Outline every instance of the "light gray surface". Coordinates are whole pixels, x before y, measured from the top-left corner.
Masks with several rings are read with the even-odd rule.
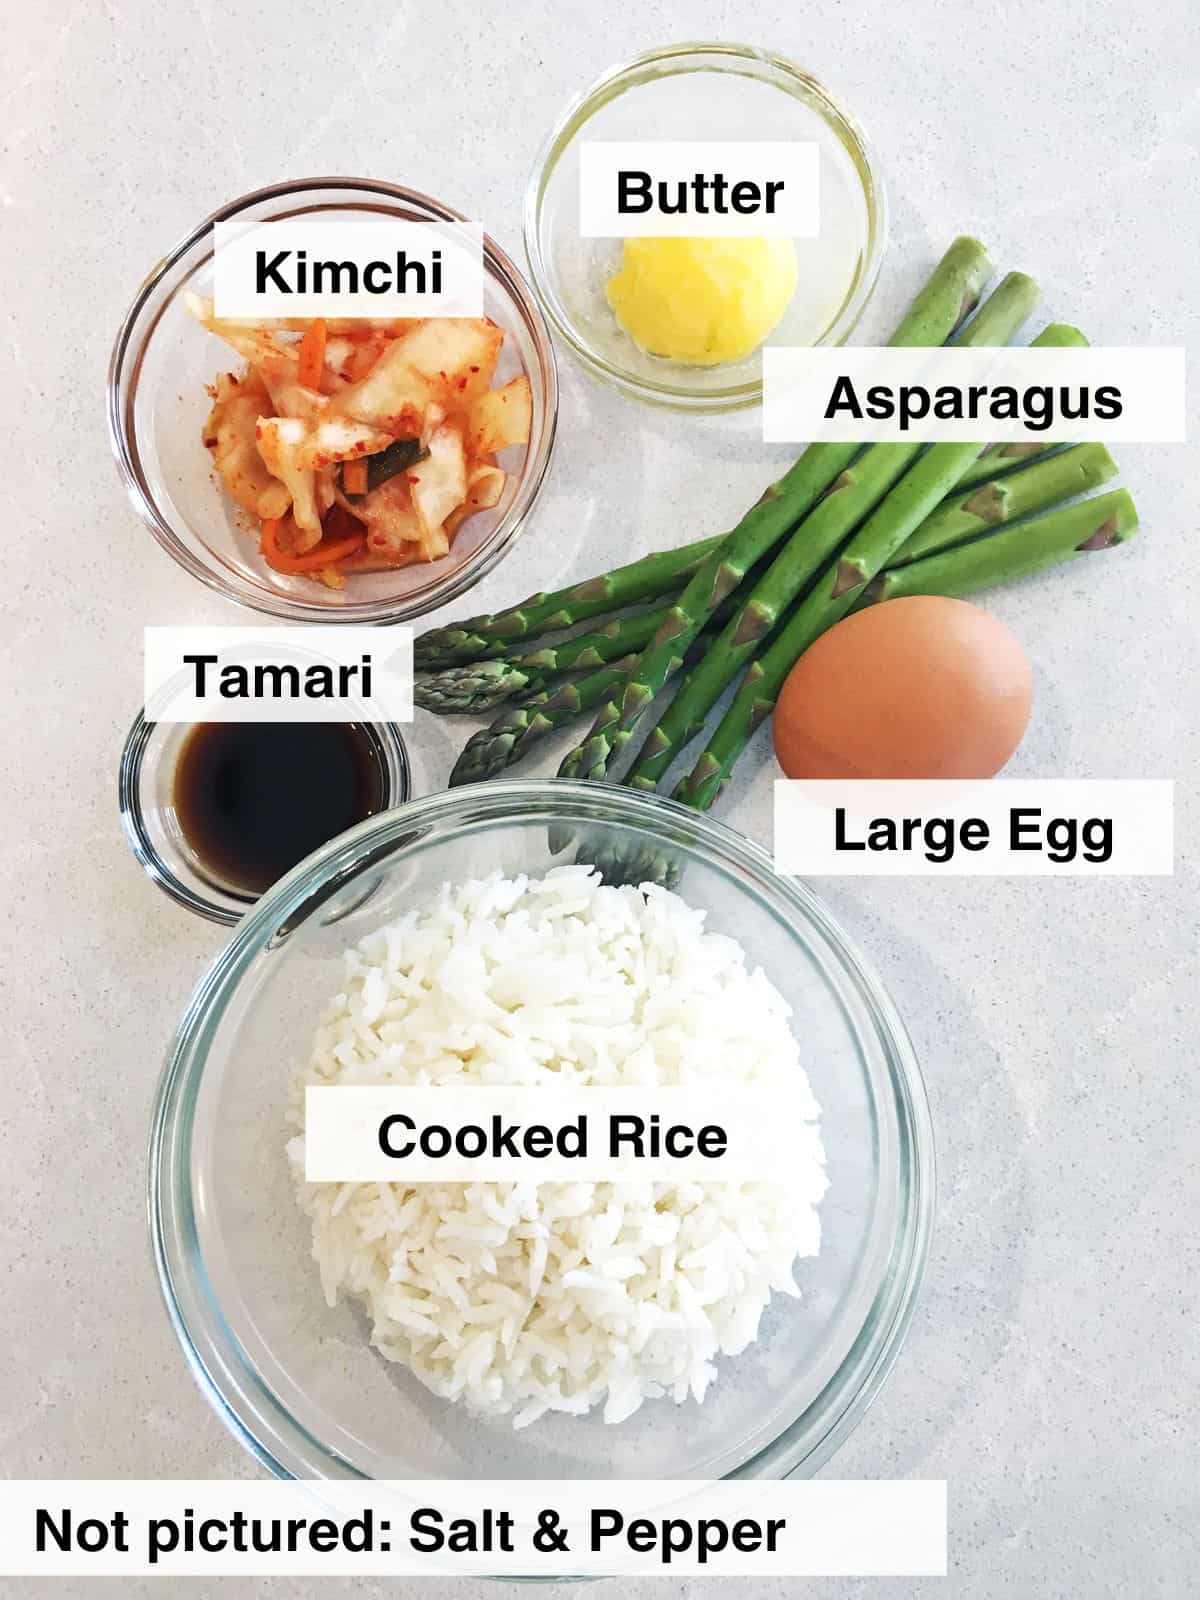
[[[0,1146],[3,1177],[0,1437],[9,1476],[223,1476],[253,1471],[192,1386],[160,1304],[146,1241],[142,1147],[163,1043],[220,934],[159,897],[123,847],[114,809],[115,761],[139,696],[142,623],[242,620],[161,556],[127,507],[110,463],[99,404],[111,337],[136,284],[160,251],[219,203],[273,178],[339,172],[375,175],[422,187],[475,215],[515,252],[523,179],[559,106],[609,61],[673,38],[715,36],[763,43],[815,69],[861,114],[883,155],[894,222],[878,298],[858,340],[879,337],[950,235],[971,230],[1046,286],[1047,313],[1078,323],[1096,343],[1195,343],[1199,43],[1192,5],[1048,0],[998,13],[931,0],[798,7],[773,3],[485,6],[460,0],[343,13],[310,0],[166,6],[135,0],[37,10],[7,3],[2,204],[9,495],[2,634],[7,670],[3,852],[7,909],[0,972],[8,1046]],[[990,598],[1027,645],[1037,676],[1034,720],[1013,775],[1179,777],[1180,868],[1174,881],[828,883],[827,896],[891,985],[924,1059],[940,1144],[940,1216],[927,1291],[886,1392],[829,1470],[842,1475],[933,1475],[950,1481],[952,1577],[947,1581],[809,1584],[825,1596],[1182,1596],[1200,1586],[1194,1514],[1197,1365],[1196,988],[1197,449],[1121,448],[1144,528],[1133,547]],[[788,457],[755,441],[756,418],[702,424],[633,407],[564,363],[560,446],[535,530],[474,598],[490,604],[731,521]],[[208,1581],[175,1585],[186,1596],[474,1595],[475,1585]],[[773,765],[760,741],[721,814],[765,842]],[[445,781],[453,733],[423,720],[413,742],[419,792]],[[101,1593],[100,1583],[0,1582],[4,1595]],[[631,1584],[629,1594],[716,1594],[715,1584]],[[745,1581],[722,1592],[777,1597],[797,1585]]]

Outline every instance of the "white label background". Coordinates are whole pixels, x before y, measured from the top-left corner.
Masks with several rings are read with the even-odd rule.
[[[168,722],[220,721],[233,722],[343,722],[360,720],[406,722],[413,720],[412,630],[406,627],[311,625],[301,627],[169,625],[144,628],[144,701],[148,720]],[[294,665],[302,672],[311,665],[357,666],[367,654],[371,661],[372,694],[362,695],[362,673],[349,681],[358,688],[347,697],[327,699],[252,697],[226,700],[210,688],[202,698],[194,693],[195,667],[184,666],[184,655],[218,655],[218,666],[207,668],[207,684],[215,684],[222,664],[236,665],[249,669],[268,662]]]
[[[693,1086],[561,1089],[538,1087],[328,1085],[306,1087],[305,1177],[311,1182],[619,1181],[728,1181],[761,1179],[786,1183],[793,1172],[807,1172],[820,1146],[812,1106],[777,1090],[721,1092]],[[489,1129],[494,1115],[506,1125],[564,1127],[585,1116],[587,1128],[587,1156],[469,1155],[426,1156],[418,1149],[399,1159],[382,1151],[378,1137],[381,1121],[390,1114],[406,1114],[420,1128],[479,1126]],[[720,1156],[608,1154],[610,1115],[659,1116],[661,1128],[684,1123],[696,1133],[709,1124],[724,1129],[728,1150]],[[417,1138],[397,1127],[393,1143]]]
[[[939,441],[968,443],[1021,442],[1182,442],[1185,437],[1185,352],[1178,348],[1093,347],[1089,348],[962,348],[910,349],[886,347],[812,348],[769,346],[764,351],[763,439],[768,442],[833,441],[858,443]],[[1120,390],[1124,413],[1117,419],[1057,420],[1047,428],[1031,428],[1019,419],[993,420],[985,414],[974,419],[948,420],[927,416],[901,429],[896,418],[878,420],[844,411],[827,420],[824,414],[841,377],[848,377],[864,412],[868,388],[880,384],[895,392],[902,386],[966,388],[971,385],[1011,385],[1019,391],[1045,385],[1057,389],[1086,387],[1093,395],[1100,386],[1115,386]]]
[[[671,237],[815,237],[819,230],[819,147],[815,143],[781,141],[590,141],[580,146],[580,235],[585,238]],[[757,183],[765,201],[767,182],[783,180],[772,214],[761,207],[752,213],[699,214],[690,206],[683,214],[663,213],[654,202],[646,213],[625,213],[617,210],[619,170],[648,172],[653,197],[659,180],[689,182],[694,175],[724,174],[730,186],[745,179]]]
[[[774,788],[774,859],[779,871],[806,876],[1155,876],[1173,873],[1173,783],[1168,780],[1038,780],[1004,778],[982,781],[834,781],[778,780]],[[991,840],[986,849],[969,853],[958,845],[950,862],[927,861],[920,835],[909,852],[846,851],[835,848],[835,807],[847,810],[846,835],[863,840],[871,817],[982,818],[989,825]],[[1043,835],[1049,818],[1112,818],[1112,854],[1108,862],[1088,862],[1079,854],[1073,862],[1054,862],[1044,853],[1009,849],[1009,818],[1013,808],[1041,807]]]
[[[943,1576],[947,1567],[946,1488],[944,1481],[580,1480],[266,1481],[164,1480],[7,1480],[0,1483],[0,1574],[35,1576],[277,1576],[294,1575],[555,1576],[620,1574],[670,1576]],[[366,1554],[346,1550],[315,1552],[304,1546],[294,1553],[178,1552],[150,1565],[147,1552],[151,1518],[180,1520],[188,1507],[198,1521],[241,1513],[255,1518],[335,1518],[341,1524],[370,1507],[389,1547]],[[664,1562],[659,1551],[634,1552],[623,1537],[608,1541],[594,1554],[589,1551],[588,1521],[592,1508],[613,1508],[626,1518],[685,1519],[695,1526],[699,1519],[786,1519],[774,1551],[718,1551],[702,1563],[692,1550]],[[435,1508],[444,1518],[471,1517],[478,1525],[485,1509],[507,1509],[514,1519],[511,1553],[424,1553],[413,1550],[407,1536],[417,1508]],[[35,1517],[39,1506],[57,1517],[68,1507],[76,1523],[90,1517],[108,1521],[118,1509],[129,1517],[128,1551],[36,1550]],[[566,1552],[539,1552],[531,1542],[543,1507],[557,1511],[570,1530]]]
[[[214,234],[214,309],[219,318],[334,316],[347,317],[480,317],[483,313],[482,229],[476,224],[375,217],[334,221],[327,218],[291,218],[263,223],[217,222]],[[305,251],[310,269],[316,260],[353,261],[361,268],[377,259],[393,265],[398,251],[407,254],[408,260],[425,262],[427,292],[329,292],[285,293],[273,285],[260,292],[256,286],[256,255],[261,249],[271,261],[280,250]],[[430,292],[429,264],[433,250],[441,252],[442,292]],[[295,282],[295,255],[279,271],[290,284]]]

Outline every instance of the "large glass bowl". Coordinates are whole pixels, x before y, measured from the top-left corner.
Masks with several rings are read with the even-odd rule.
[[[157,1264],[170,1313],[195,1375],[217,1411],[247,1448],[276,1474],[315,1478],[775,1477],[813,1472],[849,1433],[881,1385],[909,1324],[927,1252],[934,1195],[932,1140],[924,1089],[910,1043],[886,993],[813,893],[774,872],[765,853],[731,830],[670,802],[617,787],[547,781],[489,783],[419,800],[357,826],[292,871],[250,911],[190,1002],[169,1053],[153,1120],[149,1201]],[[705,1404],[647,1401],[628,1422],[606,1427],[599,1415],[546,1417],[521,1432],[439,1399],[370,1347],[364,1318],[352,1304],[326,1308],[285,1159],[284,1112],[288,1075],[308,1054],[317,1008],[340,987],[342,950],[380,923],[424,901],[443,882],[502,870],[537,874],[572,856],[549,850],[568,833],[581,857],[668,862],[678,874],[678,893],[708,911],[710,926],[733,933],[789,1000],[821,1116],[830,1187],[822,1206],[822,1252],[798,1267],[802,1298],[772,1300],[756,1343],[736,1359],[723,1358]]]
[[[525,371],[532,390],[533,420],[529,444],[504,450],[498,460],[509,476],[499,505],[466,520],[444,559],[379,573],[354,575],[339,592],[306,578],[279,574],[264,563],[248,521],[214,481],[211,457],[202,444],[202,427],[211,402],[205,391],[220,371],[239,365],[231,351],[197,324],[184,307],[185,292],[212,295],[214,225],[226,221],[261,222],[303,216],[325,221],[380,217],[445,224],[464,220],[458,212],[418,192],[373,180],[341,177],[280,183],[239,198],[207,218],[158,262],[138,290],[113,345],[107,392],[107,417],[115,460],[136,511],[158,543],[191,574],[227,598],[290,621],[391,623],[409,620],[462,596],[504,556],[526,527],[549,466],[557,419],[557,375],[550,336],[538,304],[516,267],[489,237],[484,238],[484,312],[506,331],[497,383]]]

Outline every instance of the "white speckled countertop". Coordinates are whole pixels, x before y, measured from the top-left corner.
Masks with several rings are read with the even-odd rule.
[[[1096,343],[1196,343],[1200,18],[1186,0],[1054,0],[989,10],[926,0],[798,7],[761,0],[586,7],[534,0],[507,9],[453,0],[356,12],[349,30],[318,0],[67,3],[48,12],[6,7],[1,190],[11,511],[4,569],[5,920],[0,979],[8,1041],[0,1141],[3,1177],[0,1438],[8,1476],[231,1476],[254,1472],[189,1378],[160,1302],[146,1236],[143,1158],[151,1099],[167,1035],[221,934],[158,895],[124,847],[114,806],[117,753],[139,700],[141,625],[241,619],[159,553],[126,504],[109,457],[100,403],[111,338],[136,284],[162,250],[219,203],[277,178],[345,172],[412,182],[476,216],[515,253],[523,180],[560,104],[609,62],[674,38],[723,37],[765,44],[816,71],[859,112],[884,157],[894,221],[879,294],[858,339],[879,338],[952,234],[969,230],[1044,284],[1047,313],[1078,323]],[[829,882],[823,891],[878,966],[908,1020],[926,1071],[940,1147],[940,1219],[924,1298],[892,1380],[828,1472],[949,1480],[952,1574],[945,1582],[827,1582],[805,1590],[830,1596],[1183,1596],[1200,1588],[1194,1497],[1200,1194],[1195,1178],[1197,1026],[1197,675],[1200,662],[1199,455],[1194,445],[1118,450],[1143,526],[1128,550],[994,594],[986,603],[1015,627],[1036,665],[1035,714],[1013,775],[1177,777],[1179,864],[1174,880]],[[588,381],[563,358],[560,446],[534,531],[473,598],[493,604],[734,519],[789,454],[756,441],[757,416],[702,424],[637,408]],[[473,1584],[201,1580],[174,1585],[185,1596],[476,1595]],[[745,760],[722,816],[765,842],[773,765],[764,741]],[[418,791],[444,782],[453,743],[426,719],[412,739]],[[115,1592],[99,1582],[0,1581],[4,1596]],[[716,1595],[715,1583],[647,1580],[624,1593]],[[746,1580],[721,1592],[768,1600],[798,1586]],[[160,1592],[149,1579],[120,1586],[129,1596]]]

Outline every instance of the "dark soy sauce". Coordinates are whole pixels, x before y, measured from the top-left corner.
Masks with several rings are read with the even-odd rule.
[[[372,734],[362,724],[348,723],[196,724],[185,738],[174,772],[173,801],[180,828],[205,869],[232,888],[259,895],[311,851],[385,806],[386,782],[382,754]]]

